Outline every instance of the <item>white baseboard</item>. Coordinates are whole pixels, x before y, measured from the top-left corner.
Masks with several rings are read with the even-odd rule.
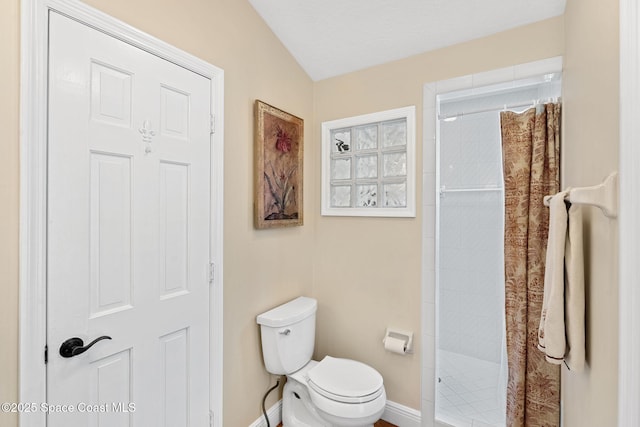
[[[421,427],[421,412],[412,408],[391,401],[387,401],[385,411],[382,416],[382,419],[399,427]]]
[[[281,423],[282,419],[282,399],[281,399],[267,410],[267,414],[271,427],[277,427]],[[249,425],[249,427],[267,427],[267,423],[262,414],[259,418]]]
[[[387,400],[385,410],[382,416],[382,419],[399,427],[421,427],[421,412],[400,404]],[[267,410],[267,415],[269,419],[271,427],[276,427],[282,420],[282,400],[280,400]],[[266,427],[267,425],[263,415],[258,418],[248,427]]]

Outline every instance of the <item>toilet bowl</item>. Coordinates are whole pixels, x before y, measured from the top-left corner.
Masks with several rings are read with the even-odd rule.
[[[319,362],[311,359],[315,338],[315,315],[317,307],[316,299],[300,297],[260,315],[257,320],[260,325],[264,360],[268,371],[274,374],[287,376],[283,397],[283,427],[369,427],[381,417],[386,404],[386,395],[382,376],[373,368],[361,362],[327,356]]]
[[[383,414],[386,403],[386,394],[380,374],[372,368],[360,362],[327,356],[321,362],[311,361],[300,370],[288,375],[283,397],[283,425],[287,427],[287,422],[292,426],[316,427],[333,426],[355,427],[372,426]],[[297,411],[289,411],[286,402],[296,407]],[[306,424],[300,424],[301,418],[311,420]]]

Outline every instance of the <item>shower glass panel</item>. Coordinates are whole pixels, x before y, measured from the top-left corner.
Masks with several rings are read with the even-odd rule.
[[[522,82],[511,87],[472,93],[445,94],[438,97],[438,127],[437,192],[436,272],[437,288],[436,419],[456,427],[505,426],[507,369],[504,329],[504,204],[499,113],[507,105],[520,112],[532,105],[534,100],[557,98],[560,94],[560,79],[554,76],[534,82]]]

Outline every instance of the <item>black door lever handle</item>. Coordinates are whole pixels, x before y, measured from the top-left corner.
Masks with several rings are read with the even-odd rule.
[[[81,338],[75,337],[69,339],[62,343],[59,352],[62,357],[66,358],[70,358],[77,355],[84,353],[86,351],[99,341],[106,339],[112,340],[112,338],[108,336],[102,336],[97,338],[85,346],[83,341]]]

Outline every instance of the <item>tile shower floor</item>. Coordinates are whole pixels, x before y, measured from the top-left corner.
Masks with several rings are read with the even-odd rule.
[[[499,393],[500,364],[490,362],[443,350],[438,350],[438,379],[436,379],[436,417],[439,421],[457,427],[505,427],[504,392],[504,386]]]

